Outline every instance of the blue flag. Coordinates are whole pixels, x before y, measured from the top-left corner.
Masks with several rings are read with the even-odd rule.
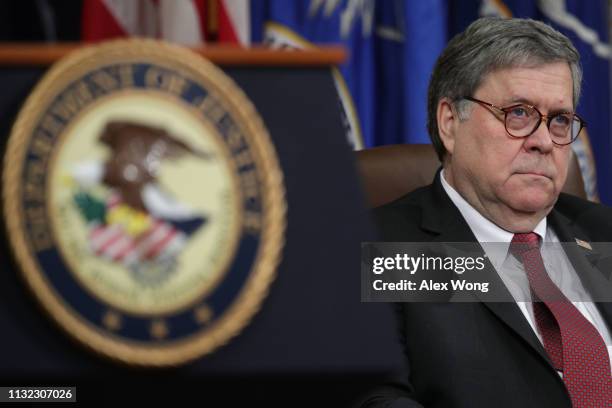
[[[254,31],[263,26],[268,42],[287,43],[293,41],[303,44],[340,44],[346,47],[349,53],[349,60],[340,67],[341,77],[336,81],[348,119],[353,115],[357,123],[351,126],[365,147],[396,143],[427,143],[426,120],[427,85],[436,59],[446,43],[446,0],[432,0],[424,2],[354,0],[321,1],[307,0],[290,1],[280,0],[260,0],[253,3],[253,9],[259,8],[257,18],[266,22],[253,24]],[[342,95],[342,87],[347,89],[347,95]]]

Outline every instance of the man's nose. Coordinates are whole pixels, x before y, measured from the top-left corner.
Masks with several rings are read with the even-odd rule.
[[[526,150],[531,151],[537,151],[541,153],[547,153],[551,152],[554,147],[554,143],[552,141],[552,137],[547,126],[547,122],[545,118],[542,118],[536,130],[530,135],[525,138],[524,146]]]

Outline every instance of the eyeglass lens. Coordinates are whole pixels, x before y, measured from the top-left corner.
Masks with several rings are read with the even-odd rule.
[[[505,120],[506,129],[512,135],[516,137],[524,137],[534,132],[539,125],[541,120],[541,116],[537,110],[526,105],[518,105],[509,109],[506,113]],[[551,117],[547,122],[550,134],[554,137],[556,142],[563,143],[567,143],[573,140],[577,135],[580,130],[580,121],[572,113],[560,113]]]

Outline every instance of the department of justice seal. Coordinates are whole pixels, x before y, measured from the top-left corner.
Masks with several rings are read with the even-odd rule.
[[[285,205],[282,175],[270,136],[252,104],[237,86],[217,67],[186,49],[152,40],[118,40],[83,49],[56,63],[35,88],[18,115],[6,149],[3,173],[4,218],[14,255],[29,287],[57,323],[82,343],[101,354],[129,364],[150,366],[177,365],[211,352],[241,331],[260,307],[272,281],[284,241]]]

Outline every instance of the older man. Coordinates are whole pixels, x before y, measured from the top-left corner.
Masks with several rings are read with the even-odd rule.
[[[597,302],[591,290],[612,293],[606,270],[593,272],[589,241],[612,241],[612,231],[601,231],[600,224],[610,225],[612,213],[606,208],[561,193],[567,174],[571,145],[585,124],[574,111],[580,94],[581,76],[578,52],[567,38],[542,22],[519,19],[479,19],[451,41],[438,60],[429,87],[428,130],[443,166],[432,184],[374,211],[385,241],[496,242],[508,248],[501,258],[489,260],[496,267],[492,276],[518,300],[515,281],[522,278],[529,288],[530,302],[406,303],[397,305],[402,344],[408,368],[403,385],[386,387],[368,400],[367,406],[453,407],[612,407],[612,381],[610,364],[612,304]],[[558,256],[539,252],[541,243],[573,242]],[[521,269],[519,278],[498,267],[512,261]]]

